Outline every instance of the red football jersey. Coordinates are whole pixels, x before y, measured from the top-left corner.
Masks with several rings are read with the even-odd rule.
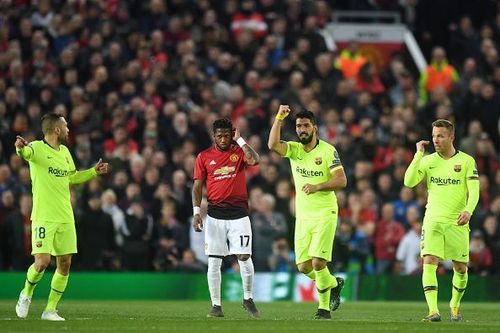
[[[208,204],[212,206],[234,208],[238,207],[248,209],[248,196],[246,184],[245,171],[247,164],[244,158],[244,152],[238,145],[232,144],[227,151],[222,151],[215,145],[201,152],[197,157],[193,178],[196,180],[206,181],[207,194]]]

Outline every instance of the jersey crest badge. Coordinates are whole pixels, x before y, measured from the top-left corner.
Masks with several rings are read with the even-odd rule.
[[[37,249],[38,248],[42,247],[42,241],[37,241],[36,244]]]
[[[456,172],[460,172],[462,168],[462,166],[460,165],[454,165],[454,171]]]
[[[321,165],[322,163],[322,157],[316,157],[315,160],[315,164],[317,165]]]
[[[236,154],[232,154],[230,157],[230,161],[233,162],[237,162],[239,158],[240,157]]]

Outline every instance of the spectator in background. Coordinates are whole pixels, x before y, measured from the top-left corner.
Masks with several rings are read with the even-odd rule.
[[[104,212],[101,207],[101,193],[95,192],[89,195],[88,202],[88,206],[81,214],[78,218],[76,226],[78,234],[78,244],[79,252],[75,259],[77,266],[82,270],[98,271],[101,270],[108,270],[112,268],[115,261],[116,248],[114,226],[111,216]]]
[[[484,220],[482,228],[484,236],[486,246],[490,248],[492,256],[492,273],[494,274],[500,272],[500,231],[497,218],[493,215],[487,215]]]
[[[431,62],[421,76],[419,83],[419,90],[420,98],[425,104],[429,98],[429,94],[435,93],[438,88],[442,88],[447,95],[452,91],[454,83],[458,80],[459,77],[457,72],[453,66],[447,63],[445,50],[441,47],[435,47],[432,51],[432,58]]]
[[[12,249],[9,245],[10,242],[7,221],[8,216],[15,211],[15,199],[12,190],[6,190],[1,193],[0,218],[0,268],[4,270],[10,269],[12,264]]]
[[[359,72],[361,68],[367,61],[367,60],[358,49],[358,43],[353,40],[349,42],[348,47],[341,51],[339,56],[335,62],[335,67],[342,72],[344,79],[355,79]]]
[[[409,222],[410,229],[403,237],[397,248],[396,257],[396,268],[395,272],[404,275],[413,275],[421,273],[421,267],[422,263],[420,257],[421,234],[422,224],[420,220]],[[412,207],[407,211],[409,212],[416,209]]]
[[[485,244],[483,233],[479,230],[476,230],[471,233],[470,250],[470,257],[469,268],[468,268],[471,273],[476,273],[485,276],[491,273],[492,260],[492,256],[490,248]]]
[[[270,271],[275,272],[294,272],[296,268],[295,263],[295,259],[292,251],[291,251],[286,237],[278,235],[273,239],[272,244],[272,254],[268,258],[268,266]]]
[[[114,241],[117,247],[120,248],[124,245],[124,236],[128,236],[130,233],[127,228],[125,219],[125,215],[123,211],[116,205],[117,197],[112,189],[108,189],[103,192],[101,196],[101,200],[102,204],[101,206],[102,210],[110,216],[112,220],[114,229]]]
[[[170,258],[172,265],[172,269],[179,272],[196,273],[200,273],[206,271],[206,266],[204,263],[197,259],[193,250],[189,249],[185,249],[182,253],[182,257],[179,261],[175,256],[171,256]]]
[[[5,232],[7,242],[9,249],[8,253],[12,254],[12,269],[22,271],[26,270],[32,262],[31,249],[31,220],[32,198],[30,193],[25,193],[21,195],[19,202],[19,208],[17,208],[9,214],[4,222],[5,224]]]
[[[391,203],[387,203],[382,206],[381,215],[381,219],[377,222],[374,237],[374,241],[376,265],[376,273],[379,274],[390,273],[393,269],[392,265],[396,256],[397,247],[405,232],[403,226],[394,220],[394,208]]]
[[[269,270],[268,261],[269,256],[272,254],[272,241],[278,236],[283,236],[287,234],[287,224],[282,214],[274,211],[275,199],[271,194],[266,193],[260,198],[258,207],[256,212],[253,213],[251,217],[253,236],[253,256],[255,268],[256,271],[265,271]]]
[[[136,194],[132,199],[126,213],[126,226],[129,231],[129,235],[124,235],[124,244],[122,250],[122,269],[130,271],[144,271],[151,270],[152,266],[152,240],[154,229],[154,223],[150,215],[145,212],[142,199]]]

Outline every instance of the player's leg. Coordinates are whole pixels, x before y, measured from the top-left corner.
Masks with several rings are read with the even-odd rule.
[[[51,289],[49,293],[48,300],[46,307],[42,315],[42,320],[59,321],[64,321],[65,319],[58,315],[57,310],[57,306],[65,290],[68,283],[72,255],[71,254],[56,256],[57,262],[57,267],[52,278],[51,283]]]
[[[20,294],[16,307],[16,314],[21,318],[26,318],[28,314],[32,296],[35,288],[37,284],[42,278],[46,269],[50,263],[51,258],[50,253],[52,252],[54,235],[56,230],[56,225],[53,223],[40,223],[33,221],[31,226],[32,250],[32,255],[34,255],[34,263],[28,268],[27,275],[24,287]]]
[[[26,318],[28,314],[32,296],[35,288],[37,284],[42,278],[45,270],[50,263],[51,255],[47,253],[45,254],[35,254],[35,259],[34,263],[28,269],[24,287],[19,296],[18,301],[16,305],[16,313],[19,318]]]
[[[253,290],[254,268],[253,261],[251,256],[252,250],[252,236],[251,223],[249,217],[245,217],[237,220],[228,221],[228,237],[230,253],[236,254],[240,270],[244,295],[242,305],[249,315],[255,318],[259,317],[259,312],[256,307],[253,300]]]
[[[207,215],[205,223],[205,252],[208,258],[207,280],[212,307],[207,316],[212,317],[222,317],[224,316],[221,305],[221,271],[222,261],[228,252],[227,246],[226,225],[225,220],[217,220]]]
[[[328,309],[328,311],[334,311],[340,306],[340,292],[343,286],[343,279],[337,278],[331,274],[327,266],[327,262],[331,260],[337,220],[337,216],[334,215],[317,221],[313,224],[314,230],[308,254],[313,258],[312,263],[316,276],[316,283],[318,291],[319,305],[318,309]]]
[[[453,260],[453,270],[454,272],[452,280],[452,295],[449,306],[450,306],[450,317],[451,321],[462,321],[462,316],[459,310],[461,301],[467,286],[468,278],[467,263],[469,260],[469,228],[466,226],[451,225],[445,235],[445,253],[447,257]]]
[[[66,320],[57,314],[57,306],[65,290],[68,283],[70,269],[71,265],[72,255],[77,253],[77,246],[76,231],[74,223],[59,223],[54,237],[52,254],[56,257],[56,262],[57,266],[51,281],[51,289],[49,293],[47,305],[42,315],[42,320],[59,321],[63,321]]]
[[[423,265],[422,282],[425,298],[428,306],[429,312],[427,316],[422,319],[425,321],[440,321],[440,318],[437,301],[438,297],[438,283],[436,273],[440,258],[444,258],[444,238],[443,231],[439,223],[424,223],[421,238],[421,254],[423,257]]]
[[[299,272],[303,273],[307,276],[312,280],[316,280],[316,274],[313,269],[312,262],[312,258],[308,254],[311,241],[311,233],[309,229],[310,224],[308,221],[304,221],[298,218],[295,225],[294,242],[294,248],[296,264]]]

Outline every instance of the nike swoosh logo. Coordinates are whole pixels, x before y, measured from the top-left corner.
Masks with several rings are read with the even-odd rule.
[[[434,166],[430,166],[429,169],[433,169],[437,167]]]
[[[462,257],[467,257],[467,254],[463,254]]]
[[[52,159],[52,157],[51,156],[47,156],[47,159]]]

